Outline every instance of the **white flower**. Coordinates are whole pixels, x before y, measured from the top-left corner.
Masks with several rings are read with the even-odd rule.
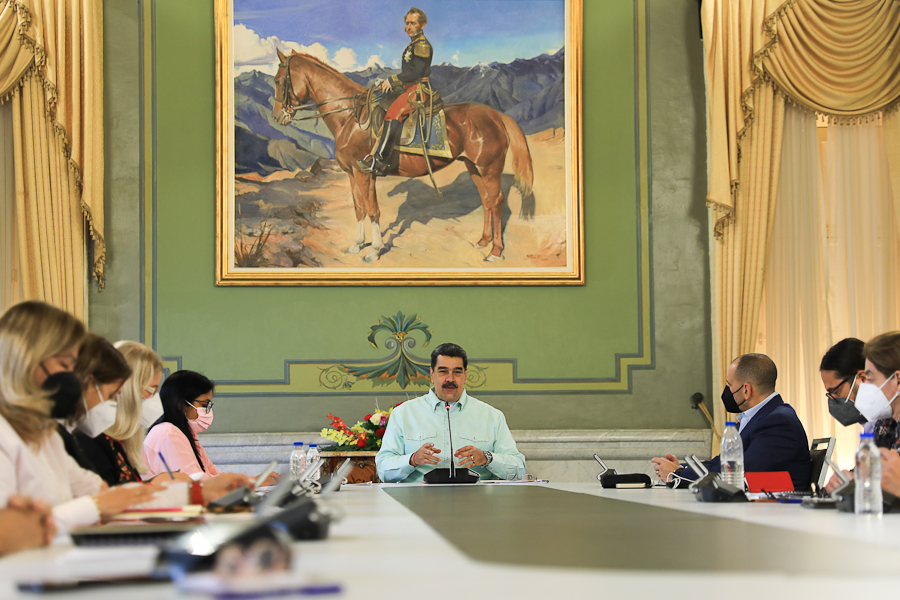
[[[381,427],[382,413],[378,412],[377,412],[371,416],[370,421],[371,423],[377,427]]]

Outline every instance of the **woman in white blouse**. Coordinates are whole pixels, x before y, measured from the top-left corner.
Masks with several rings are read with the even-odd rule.
[[[111,489],[95,474],[78,466],[66,452],[56,429],[56,419],[66,419],[81,401],[80,383],[72,371],[86,329],[81,322],[67,313],[41,302],[28,301],[10,308],[0,319],[0,507],[15,495],[27,496],[50,504],[58,530],[63,533],[74,527],[93,523],[102,517],[116,514],[129,507],[152,498],[155,488],[146,485],[122,486]]]

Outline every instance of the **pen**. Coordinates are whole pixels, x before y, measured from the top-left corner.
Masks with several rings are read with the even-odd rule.
[[[175,479],[174,476],[165,459],[161,452],[157,452],[170,477],[173,481]]]

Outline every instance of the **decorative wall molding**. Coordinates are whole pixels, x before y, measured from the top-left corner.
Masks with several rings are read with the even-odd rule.
[[[518,357],[500,356],[470,360],[470,388],[479,387],[483,395],[548,396],[591,396],[632,394],[633,372],[656,369],[651,208],[650,120],[647,59],[648,27],[646,0],[633,0],[634,98],[634,203],[637,249],[635,269],[637,294],[634,298],[637,319],[635,337],[624,346],[634,349],[624,352],[615,352],[611,357],[614,369],[611,375],[603,377],[532,377],[520,377]],[[299,398],[337,396],[371,396],[428,388],[427,378],[417,368],[427,359],[407,352],[417,344],[410,338],[387,349],[396,351],[384,359],[372,360],[349,358],[283,359],[284,379],[216,379],[218,396],[222,398]],[[141,24],[143,29],[141,114],[143,118],[141,153],[144,168],[142,172],[142,267],[141,340],[159,352],[158,248],[160,236],[158,215],[157,106],[157,1],[143,3]],[[166,369],[196,368],[196,355],[179,353],[181,348],[163,348]],[[372,376],[358,377],[359,373],[393,364],[404,359],[408,378],[385,379]]]

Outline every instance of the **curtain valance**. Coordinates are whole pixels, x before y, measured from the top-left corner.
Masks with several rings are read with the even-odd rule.
[[[719,238],[734,216],[736,198],[740,191],[739,162],[747,150],[741,146],[755,116],[756,91],[769,86],[798,106],[839,117],[855,117],[895,107],[900,101],[900,0],[706,0],[702,7],[706,62],[709,145],[709,173],[708,204],[716,209],[715,237]]]
[[[792,0],[766,19],[764,26],[767,38],[766,45],[756,53],[754,68],[762,70],[791,101],[809,109],[840,117],[854,117],[887,109],[900,100],[900,0]]]
[[[21,83],[22,78],[28,69],[32,66],[34,55],[33,45],[27,44],[28,38],[24,35],[30,26],[30,13],[16,2],[7,0],[0,3],[0,99],[7,100],[14,87]]]
[[[15,140],[17,214],[24,297],[48,300],[82,317],[84,289],[83,240],[88,229],[94,250],[91,271],[102,287],[106,248],[104,239],[103,190],[104,170],[102,0],[57,1],[53,0],[0,0],[0,101],[12,100]]]

